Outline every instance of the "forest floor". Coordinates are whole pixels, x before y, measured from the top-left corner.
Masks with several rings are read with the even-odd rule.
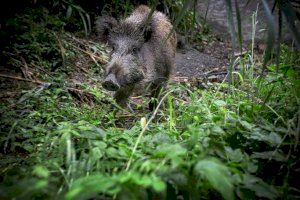
[[[175,59],[175,65],[170,79],[170,83],[179,83],[185,85],[206,88],[213,82],[222,82],[226,76],[228,68],[230,64],[230,56],[232,56],[232,49],[230,39],[222,40],[218,40],[214,38],[214,40],[208,42],[204,41],[204,42],[185,43],[183,47],[177,48]],[[10,67],[2,66],[0,68],[0,89],[2,92],[0,96],[1,101],[6,101],[10,98],[14,98],[24,89],[29,89],[44,82],[35,76],[36,70],[40,72],[40,68],[34,69],[27,64],[24,59],[23,67],[16,69]],[[93,62],[89,55],[83,52],[73,61],[74,68],[69,74],[67,79],[70,84],[76,88],[80,83],[85,83],[91,86],[99,86],[103,77],[97,73],[93,73],[90,66],[94,63]],[[256,56],[263,53],[262,46],[257,45],[254,52]],[[100,42],[93,36],[85,40],[97,44]],[[233,60],[242,54],[236,52],[233,55]],[[143,100],[134,97],[134,102],[140,102]],[[106,93],[112,95],[111,91]],[[110,51],[106,49],[107,52]]]
[[[222,82],[227,72],[227,66],[229,66],[229,58],[232,50],[230,41],[221,41],[215,40],[211,42],[195,43],[193,44],[185,43],[183,47],[177,49],[175,60],[175,64],[170,81],[175,82],[192,85],[199,85],[199,83],[203,86],[210,82]],[[34,77],[35,71],[40,69],[34,69],[27,64],[24,59],[23,67],[19,69],[3,66],[0,67],[0,88],[2,92],[0,96],[2,99],[6,97],[14,97],[14,94],[19,90],[30,88],[34,85],[39,84],[40,80]],[[91,73],[89,71],[90,65],[94,64],[86,53],[86,57],[80,55],[76,60],[72,61],[74,65],[74,69],[69,75],[69,81],[75,85],[85,82],[94,85],[100,84],[102,77],[91,77]],[[90,37],[89,41],[97,43],[97,39]]]
[[[227,67],[225,67],[229,65],[229,57],[231,50],[229,42],[214,41],[214,42],[207,44],[201,44],[195,48],[193,44],[188,44],[183,48],[177,50],[175,62],[175,68],[171,79],[177,81],[182,82],[199,80],[222,81],[226,73]]]
[[[222,82],[226,76],[229,64],[229,58],[232,51],[231,44],[229,41],[220,41],[216,40],[208,43],[192,44],[186,43],[183,48],[178,48],[175,59],[175,65],[170,80],[171,83],[180,83],[186,85],[190,85],[205,88],[212,82]],[[10,98],[14,98],[24,89],[29,89],[44,82],[35,76],[35,70],[41,70],[30,67],[24,60],[23,66],[19,69],[3,66],[0,67],[0,90],[2,91],[0,97],[2,101],[6,101]],[[100,85],[102,77],[90,71],[90,67],[93,63],[87,54],[82,54],[73,61],[74,68],[68,76],[68,82],[75,87],[82,83],[86,83],[92,86]],[[89,41],[97,43],[98,41],[91,37]]]

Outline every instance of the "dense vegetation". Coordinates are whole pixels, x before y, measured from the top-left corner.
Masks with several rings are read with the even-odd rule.
[[[1,64],[24,76],[18,80],[13,76],[0,77],[2,94],[0,110],[0,174],[0,199],[236,199],[295,199],[300,197],[300,193],[298,180],[300,168],[299,164],[300,96],[300,81],[299,77],[300,53],[289,46],[283,44],[271,62],[266,63],[266,70],[262,73],[263,61],[250,50],[234,60],[232,69],[239,69],[232,72],[232,81],[211,84],[205,89],[195,86],[172,83],[162,94],[159,106],[153,113],[147,110],[147,99],[143,99],[135,108],[135,114],[120,109],[114,104],[110,95],[100,87],[101,79],[109,48],[97,42],[93,33],[91,20],[85,11],[77,4],[64,1],[51,5],[43,4],[29,8],[7,20],[1,36],[7,40],[2,43]],[[180,31],[190,30],[184,26],[193,26],[193,12],[184,15],[180,10],[186,3],[167,1],[170,5],[173,22],[177,24]],[[113,0],[110,5],[114,12],[125,14],[135,6],[127,0],[125,4]],[[205,31],[196,34],[194,40],[208,33],[205,26]],[[182,16],[181,21],[176,22],[176,15]]]

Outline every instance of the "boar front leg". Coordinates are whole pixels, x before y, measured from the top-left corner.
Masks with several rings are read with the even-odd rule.
[[[121,88],[117,91],[116,92],[114,96],[116,103],[122,107],[122,108],[126,108],[126,107],[130,109],[130,111],[132,111],[133,113],[133,111],[128,102],[128,99],[131,94],[132,94],[134,87],[135,86],[126,86]]]

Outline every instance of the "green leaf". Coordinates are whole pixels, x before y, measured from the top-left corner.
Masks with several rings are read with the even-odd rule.
[[[48,180],[42,179],[44,180],[39,180],[35,182],[34,186],[34,190],[35,189],[39,190],[44,188],[48,186]]]
[[[172,168],[176,168],[178,165],[182,164],[183,160],[183,156],[186,155],[187,151],[187,150],[180,145],[178,144],[165,144],[157,147],[157,151],[153,154],[155,156],[153,157],[166,158],[171,160]]]
[[[280,153],[277,151],[266,151],[264,152],[254,152],[251,156],[251,158],[256,158],[270,160],[274,160],[280,162],[285,162],[286,160],[286,156],[285,156],[281,153]]]
[[[162,181],[160,177],[159,177],[153,173],[149,175],[142,175],[139,173],[132,171],[128,171],[123,173],[118,177],[119,182],[128,187],[129,184],[134,184],[147,188],[151,187],[157,192],[161,192],[165,191],[166,187],[166,184]]]
[[[261,179],[256,177],[249,174],[244,174],[243,177],[243,181],[244,187],[251,190],[255,192],[255,193],[258,197],[262,197],[270,199],[276,199],[277,196],[278,198],[278,194],[276,190],[273,186],[269,185],[261,180]]]
[[[221,100],[215,100],[213,103],[217,106],[222,107],[226,106],[227,105],[225,101]]]
[[[119,158],[120,156],[119,152],[116,148],[110,147],[106,150],[106,153],[109,158],[110,157],[115,158]]]
[[[92,197],[98,193],[111,194],[109,195],[117,194],[120,190],[119,186],[116,183],[115,179],[111,177],[107,177],[101,174],[95,174],[86,177],[80,178],[74,181],[74,182],[71,186],[70,190],[66,193],[65,198],[66,200],[81,199],[88,199]]]
[[[170,158],[180,156],[186,154],[187,150],[180,145],[178,144],[165,144],[157,147],[157,151],[154,154],[155,156],[160,157],[165,157]]]
[[[101,149],[97,147],[93,147],[95,148],[92,148],[90,152],[90,156],[95,160],[98,160],[103,157],[103,153]]]
[[[72,6],[69,5],[67,10],[66,17],[67,19],[71,17],[72,13]]]
[[[100,137],[104,138],[106,136],[106,132],[102,129],[95,126],[93,126],[93,129],[97,132]]]
[[[103,150],[106,149],[107,145],[105,142],[101,141],[94,141],[92,142],[94,146],[98,147],[98,148]]]
[[[240,149],[231,150],[233,149],[230,147],[225,147],[225,149],[227,156],[230,160],[230,161],[237,162],[241,162],[244,158],[245,157],[241,151]]]
[[[49,170],[45,167],[40,165],[36,166],[35,166],[33,170],[33,174],[39,177],[44,178],[48,178],[50,174]]]
[[[267,137],[267,141],[273,146],[279,145],[282,141],[282,139],[280,135],[274,132],[271,132]]]
[[[216,134],[219,135],[224,135],[225,133],[225,131],[219,126],[213,126],[211,130],[211,132]]]
[[[254,125],[249,123],[246,121],[241,120],[239,121],[242,126],[248,130],[252,130],[254,126]]]
[[[249,138],[251,139],[265,142],[271,146],[275,146],[279,145],[282,141],[282,139],[280,135],[274,132],[269,133],[259,128],[256,128],[252,130],[254,131],[250,133],[250,137]]]
[[[228,168],[223,164],[219,161],[215,159],[204,159],[206,160],[202,160],[197,163],[194,169],[196,173],[207,179],[214,189],[221,193],[224,199],[234,199],[233,189],[234,189],[232,181],[230,176],[230,172]]]
[[[160,178],[153,174],[151,176],[152,186],[155,191],[159,193],[160,192],[162,192],[166,190],[166,185]]]

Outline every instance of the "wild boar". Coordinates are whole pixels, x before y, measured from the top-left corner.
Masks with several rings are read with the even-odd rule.
[[[123,107],[127,106],[129,96],[134,92],[149,91],[151,97],[157,98],[161,89],[167,81],[173,68],[177,43],[176,39],[176,35],[168,18],[162,13],[157,11],[151,12],[150,8],[143,4],[135,9],[131,15],[120,21],[108,16],[99,17],[96,21],[96,28],[101,39],[109,44],[112,48],[110,59],[106,67],[104,80],[101,86],[110,91],[115,91],[114,97],[117,103]],[[151,103],[149,105],[150,110],[153,110],[155,104]]]

